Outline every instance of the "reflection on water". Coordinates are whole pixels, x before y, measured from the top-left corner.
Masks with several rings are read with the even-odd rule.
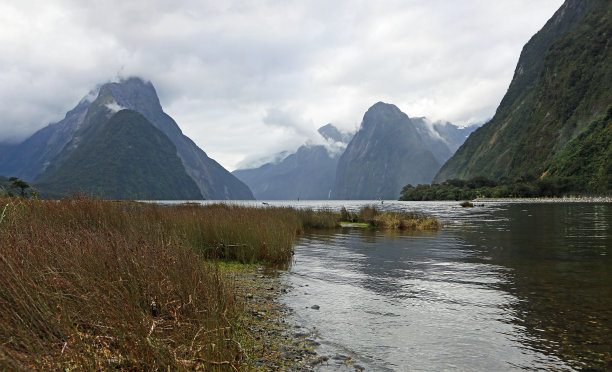
[[[284,299],[302,323],[316,327],[323,352],[338,353],[351,356],[360,364],[371,370],[497,370],[530,369],[574,370],[586,368],[612,369],[612,261],[609,250],[612,246],[612,204],[543,204],[489,203],[473,209],[454,208],[457,203],[385,203],[386,208],[418,210],[434,214],[448,223],[444,229],[435,233],[411,234],[377,232],[366,229],[345,229],[341,232],[307,234],[296,248],[295,260],[286,278],[294,288]],[[341,203],[335,202],[324,206],[338,208]],[[321,310],[311,309],[316,303]],[[346,208],[358,208],[355,203]]]

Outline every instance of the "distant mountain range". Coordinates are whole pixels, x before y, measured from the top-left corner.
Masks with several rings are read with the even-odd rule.
[[[132,198],[181,199],[185,198],[228,199],[254,199],[249,188],[207,155],[182,133],[175,121],[163,111],[153,85],[138,78],[129,78],[116,83],[109,83],[101,86],[94,100],[91,94],[85,98],[58,123],[51,124],[40,130],[18,145],[0,147],[0,174],[14,176],[43,185],[51,192],[60,193],[83,191],[94,193],[109,198]],[[167,161],[154,165],[163,160],[157,155],[168,154],[173,151],[180,161],[176,163],[174,157],[167,157]],[[198,192],[194,192],[191,181],[184,180],[183,172],[197,185]],[[116,183],[138,185],[133,188],[118,188]],[[121,120],[129,120],[130,125],[123,129]],[[91,164],[98,166],[98,174],[91,168]],[[124,109],[132,111],[120,114],[116,112]],[[169,181],[176,178],[177,183],[171,186]],[[168,142],[174,146],[174,151],[168,146]],[[143,132],[135,132],[133,128],[138,128]],[[115,164],[120,159],[123,164]],[[177,173],[170,170],[175,167]]]
[[[340,132],[337,128],[330,124],[320,128],[319,133],[329,145],[303,145],[294,153],[279,161],[267,163],[257,168],[236,170],[232,173],[250,187],[257,199],[378,199],[397,199],[403,186],[407,183],[429,183],[440,167],[463,142],[476,126],[461,128],[447,122],[430,123],[426,118],[410,118],[393,105],[379,102],[367,110],[360,128],[356,134]],[[336,144],[335,152],[330,150],[330,144]]]
[[[455,178],[467,179],[479,175],[494,179],[547,180],[562,184],[564,189],[592,193],[612,193],[612,2],[608,0],[567,0],[546,24],[524,47],[515,70],[513,79],[493,119],[474,132],[437,174],[434,181],[438,183]]]
[[[299,147],[297,151],[275,162],[270,162],[256,168],[236,170],[232,173],[249,186],[256,198],[262,200],[293,200],[297,199],[320,200],[325,200],[329,198],[335,175],[338,160],[342,152],[352,137],[351,133],[342,133],[330,123],[317,130],[326,145],[319,145],[309,144]]]
[[[493,118],[480,128],[473,126],[461,128],[446,122],[432,123],[425,118],[411,118],[392,104],[379,102],[368,109],[356,134],[342,132],[330,124],[319,129],[320,139],[303,145],[293,153],[280,153],[261,166],[236,170],[231,174],[209,157],[182,133],[176,122],[163,111],[153,85],[136,78],[105,84],[83,100],[60,121],[43,128],[18,145],[0,144],[0,175],[20,177],[61,194],[83,191],[111,198],[214,199],[397,199],[403,186],[482,176],[498,181],[513,180],[554,184],[551,189],[593,193],[612,193],[612,3],[608,0],[567,0],[547,23],[523,48],[511,83]]]

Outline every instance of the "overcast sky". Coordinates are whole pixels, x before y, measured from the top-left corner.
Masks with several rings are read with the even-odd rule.
[[[183,131],[213,158],[230,170],[259,155],[295,148],[314,135],[317,128],[330,122],[345,131],[357,128],[367,108],[379,101],[396,104],[405,114],[447,120],[461,124],[482,122],[491,117],[507,88],[523,45],[543,26],[564,1],[560,0],[381,0],[223,1],[115,0],[95,1],[45,0],[5,0],[0,3],[0,139],[19,141],[47,124],[59,120],[99,83],[135,75],[154,83],[165,111],[175,119]]]

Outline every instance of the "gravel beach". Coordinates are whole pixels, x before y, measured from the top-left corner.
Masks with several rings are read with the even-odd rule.
[[[316,366],[327,361],[329,357],[319,356],[314,349],[320,344],[315,340],[315,334],[303,326],[288,323],[287,319],[291,314],[291,310],[277,301],[278,297],[291,289],[282,283],[276,271],[272,269],[246,265],[229,268],[227,275],[229,280],[235,284],[239,302],[243,301],[245,308],[245,321],[249,332],[249,342],[244,344],[246,370],[279,371],[313,371]]]

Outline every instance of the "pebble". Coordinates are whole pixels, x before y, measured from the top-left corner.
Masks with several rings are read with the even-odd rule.
[[[346,361],[352,358],[349,357],[341,354],[337,354],[331,359],[343,361]]]
[[[313,361],[316,360],[320,363],[329,359],[320,357],[314,349],[320,344],[309,337],[313,337],[313,331],[301,325],[295,325],[285,322],[285,317],[292,313],[291,309],[278,303],[277,297],[288,291],[275,275],[263,275],[262,269],[235,276],[238,285],[243,288],[243,298],[253,318],[258,319],[257,325],[250,326],[249,330],[253,332],[253,337],[261,347],[262,340],[267,341],[262,349],[272,353],[262,355],[265,357],[257,360],[251,360],[250,367],[265,370],[277,370],[281,368],[288,371],[313,371],[314,367]],[[313,309],[319,309],[319,305],[313,305]],[[268,354],[270,358],[265,358]]]

